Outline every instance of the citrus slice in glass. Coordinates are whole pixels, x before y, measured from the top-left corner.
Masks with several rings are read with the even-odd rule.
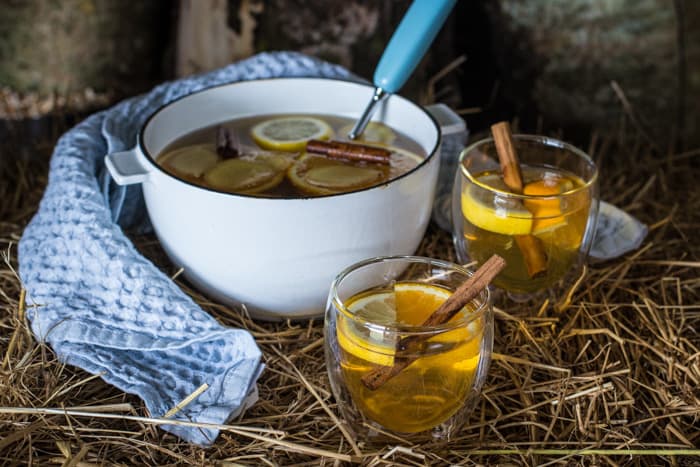
[[[414,282],[397,282],[394,287],[396,306],[396,323],[419,326],[451,295],[450,291],[441,287],[429,284]]]
[[[389,291],[365,293],[356,296],[346,304],[346,308],[355,316],[355,320],[346,317],[342,314],[338,315],[337,332],[339,346],[347,353],[361,360],[375,365],[390,366],[394,364],[395,341],[384,342],[381,325],[390,325],[394,323],[396,318],[395,301],[394,293]],[[362,323],[375,323],[379,325],[377,331],[373,332],[372,327]]]
[[[260,154],[256,155],[230,159],[220,162],[204,174],[204,179],[211,187],[232,193],[247,194],[261,193],[277,186],[284,179],[286,171],[292,159],[278,154]]]
[[[261,147],[265,149],[289,152],[298,152],[304,150],[306,144],[310,139],[326,140],[330,138],[333,132],[332,128],[324,121],[318,118],[299,116],[292,116],[269,119],[255,125],[251,130],[251,136],[256,143]]]
[[[396,138],[396,133],[388,126],[380,122],[370,121],[363,132],[355,141],[365,142],[389,144],[393,143]],[[348,135],[354,126],[354,123],[341,127],[341,129],[337,132],[344,137]]]
[[[217,164],[219,158],[215,151],[214,145],[202,144],[182,147],[166,153],[160,159],[163,166],[170,169],[178,175],[197,178]]]
[[[469,222],[477,227],[490,232],[506,235],[526,235],[531,233],[533,222],[533,214],[523,206],[519,201],[488,194],[492,202],[487,204],[486,200],[478,199],[478,195],[485,190],[475,187],[467,187],[463,192],[461,198],[461,205],[462,213]]]
[[[567,178],[564,177],[558,176],[545,178],[528,183],[523,188],[523,194],[531,196],[540,196],[544,199],[529,199],[524,201],[524,205],[533,215],[532,235],[536,235],[556,229],[561,226],[566,225],[566,217],[562,214],[560,198],[555,197],[573,188],[573,182]]]
[[[397,342],[386,337],[392,335],[396,338],[396,334],[383,332],[382,325],[397,325],[419,326],[453,293],[436,285],[414,282],[399,282],[394,285],[393,291],[372,292],[367,294],[361,294],[347,303],[346,307],[355,317],[354,321],[341,314],[338,319],[337,330],[339,346],[347,353],[365,362],[376,365],[389,366],[393,365]],[[474,322],[465,327],[461,327],[436,335],[428,340],[434,343],[440,343],[446,350],[435,355],[422,357],[416,360],[415,365],[426,368],[446,365],[465,371],[474,369],[478,363],[480,340],[479,326]],[[463,315],[458,314],[452,319],[462,319]],[[362,323],[374,323],[376,329],[370,324]]]
[[[291,166],[288,172],[288,177],[291,183],[298,189],[311,195],[327,195],[357,190],[373,186],[386,180],[389,175],[389,167],[378,164],[358,164],[338,159],[331,159],[323,156],[305,153]]]
[[[428,369],[433,367],[450,366],[457,370],[466,371],[474,371],[479,361],[481,338],[480,325],[473,321],[466,326],[453,329],[430,338],[428,342],[441,345],[443,351],[431,356],[424,356],[415,361],[415,365]],[[419,326],[451,296],[452,292],[436,285],[411,282],[399,282],[394,285],[395,294],[397,322]],[[463,319],[466,311],[455,314],[451,321]]]

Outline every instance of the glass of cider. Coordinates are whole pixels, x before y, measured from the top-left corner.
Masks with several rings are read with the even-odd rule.
[[[434,326],[425,326],[423,322],[472,274],[469,270],[449,262],[417,256],[375,257],[351,266],[338,275],[331,286],[325,316],[325,356],[331,386],[339,411],[347,424],[357,437],[369,441],[381,441],[397,435],[405,439],[448,439],[457,433],[469,415],[485,380],[493,346],[493,312],[489,292],[486,288],[446,323]],[[383,373],[392,375],[378,385],[372,377]],[[408,340],[414,339],[413,346],[401,346]]]
[[[453,237],[458,260],[463,263],[476,262],[479,266],[493,254],[503,256],[508,266],[493,280],[493,285],[507,292],[510,297],[524,299],[546,292],[556,294],[573,277],[579,274],[587,256],[593,238],[598,209],[598,173],[595,163],[586,153],[567,143],[547,137],[531,135],[513,135],[513,144],[519,159],[523,186],[521,193],[513,193],[504,182],[493,138],[481,140],[464,149],[460,156],[453,192]]]

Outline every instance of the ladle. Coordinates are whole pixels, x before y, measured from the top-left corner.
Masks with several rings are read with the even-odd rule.
[[[391,38],[374,72],[373,81],[375,88],[374,93],[368,105],[348,135],[352,141],[361,135],[368,123],[378,104],[386,99],[389,95],[398,91],[404,84],[424,55],[454,6],[458,0],[414,0]]]

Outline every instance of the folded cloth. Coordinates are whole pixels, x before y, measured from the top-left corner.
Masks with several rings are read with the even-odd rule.
[[[648,227],[626,212],[619,208],[601,200],[599,208],[595,233],[589,255],[590,259],[602,261],[616,258],[637,249],[648,234]]]
[[[25,229],[19,244],[19,274],[27,291],[28,315],[35,337],[50,344],[60,360],[101,376],[108,383],[142,398],[152,416],[161,417],[204,384],[209,388],[174,415],[172,419],[219,424],[238,414],[257,399],[256,381],[262,369],[261,352],[248,331],[224,327],[192,301],[172,280],[139,254],[121,229],[128,227],[146,230],[148,225],[139,187],[117,187],[110,182],[103,165],[104,154],[133,147],[139,128],[149,115],[163,105],[186,94],[211,86],[235,81],[287,76],[314,76],[356,79],[342,68],[295,53],[278,52],[261,54],[210,73],[160,85],[147,94],[127,100],[105,111],[92,115],[62,136],[56,145],[50,164],[49,182],[37,213]],[[188,441],[203,445],[212,443],[220,430],[164,424],[164,429]]]

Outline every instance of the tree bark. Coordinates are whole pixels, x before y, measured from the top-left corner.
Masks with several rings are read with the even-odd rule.
[[[59,2],[46,0],[4,0],[0,9],[0,84],[18,92],[44,95],[55,94],[64,95],[89,88],[99,92],[114,91],[118,94],[127,95],[142,91],[160,78],[164,67],[163,59],[171,21],[170,4],[164,0],[141,2],[124,2],[120,0],[68,0]]]

